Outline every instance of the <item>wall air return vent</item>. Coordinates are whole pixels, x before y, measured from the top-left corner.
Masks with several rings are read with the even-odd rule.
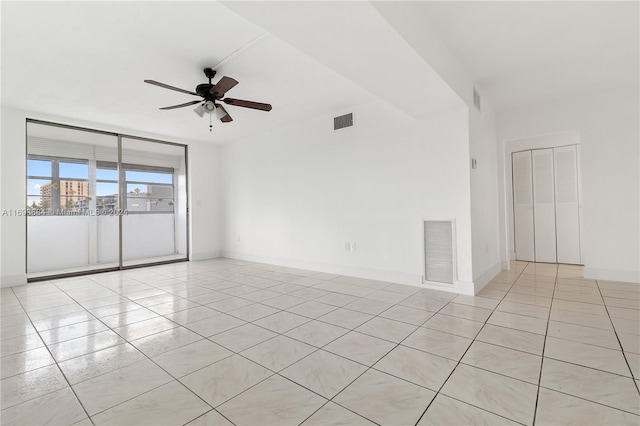
[[[334,130],[336,130],[344,128],[353,126],[353,113],[351,113],[340,116],[334,118]]]
[[[473,101],[474,105],[478,111],[481,111],[481,99],[480,95],[476,89],[474,87],[473,92]]]
[[[456,263],[455,254],[455,222],[452,220],[423,220],[424,268],[424,281],[429,282],[447,285],[453,285],[455,280]]]

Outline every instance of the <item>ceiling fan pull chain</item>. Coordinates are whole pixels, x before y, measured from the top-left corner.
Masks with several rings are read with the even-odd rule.
[[[209,115],[210,119],[210,133],[212,130],[212,118],[211,114]]]

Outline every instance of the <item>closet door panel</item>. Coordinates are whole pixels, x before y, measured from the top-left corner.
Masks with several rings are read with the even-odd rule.
[[[534,220],[535,252],[535,258],[536,262],[541,262],[556,263],[556,221],[554,187],[554,162],[553,149],[532,150],[533,180]]]
[[[555,166],[555,186],[557,241],[557,257],[559,263],[581,264],[580,243],[580,236],[578,176],[577,153],[576,146],[554,148]]]
[[[524,261],[535,261],[534,238],[533,194],[532,181],[531,150],[512,154],[512,170],[514,210],[514,226],[516,259]]]

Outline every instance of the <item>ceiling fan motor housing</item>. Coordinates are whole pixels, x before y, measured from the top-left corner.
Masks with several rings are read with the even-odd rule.
[[[213,100],[217,98],[214,95],[210,93],[211,88],[215,85],[211,84],[203,83],[205,84],[199,84],[196,88],[196,92],[206,100]]]

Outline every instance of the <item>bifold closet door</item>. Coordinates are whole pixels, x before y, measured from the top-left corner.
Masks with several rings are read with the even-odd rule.
[[[532,172],[532,162],[531,151],[512,153],[513,192],[514,206],[514,226],[516,259],[524,261],[535,261],[534,242],[534,222],[533,199]]]
[[[581,264],[580,243],[580,222],[578,178],[578,166],[576,145],[554,148],[555,164],[555,183],[557,246],[557,263]]]
[[[535,251],[535,262],[541,262],[556,263],[556,219],[554,189],[554,160],[553,149],[539,149],[532,151],[533,179],[533,188]]]

